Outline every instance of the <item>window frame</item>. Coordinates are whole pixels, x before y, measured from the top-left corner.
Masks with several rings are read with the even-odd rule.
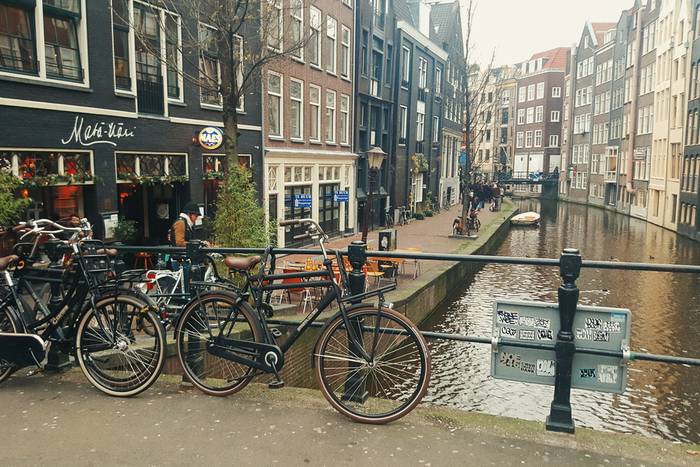
[[[338,21],[329,15],[326,15],[326,40],[328,43],[327,50],[333,54],[329,58],[325,71],[330,74],[336,76],[337,74],[337,46],[338,42],[337,38],[338,34]],[[333,28],[329,27],[331,23],[333,23]],[[328,67],[332,64],[332,68]],[[329,46],[332,42],[332,47]],[[333,33],[331,36],[331,30]]]
[[[315,46],[315,55],[316,61],[309,50],[309,65],[320,70],[323,62],[322,55],[322,38],[321,36],[323,16],[321,10],[311,5],[309,16],[310,18],[309,25],[311,32],[311,36],[309,40],[309,45],[314,44]]]
[[[336,144],[337,136],[337,115],[336,111],[338,106],[337,95],[336,90],[326,89],[325,92],[326,126],[326,130],[324,136],[324,141],[328,144]],[[328,100],[331,95],[333,96],[333,105],[329,107],[329,100]],[[329,118],[329,111],[332,112],[332,118]],[[331,133],[332,139],[328,138],[329,133]],[[330,122],[332,125],[329,129],[329,124]]]
[[[351,103],[350,96],[345,94],[340,94],[340,133],[339,142],[341,146],[350,146],[350,127],[351,129],[350,109]],[[342,108],[345,107],[345,110]]]
[[[320,144],[322,140],[323,127],[322,126],[322,114],[321,109],[322,93],[322,89],[320,86],[313,84],[309,84],[309,96],[308,100],[310,109],[309,141],[312,143]],[[316,119],[317,137],[314,137],[312,133],[313,126],[311,123],[312,119]],[[311,88],[317,91],[318,101],[314,102],[312,98]],[[314,107],[316,108],[314,112]]]
[[[289,97],[290,95],[290,141],[304,141],[304,88],[305,84],[304,81],[296,78],[290,78]],[[293,132],[292,118],[293,114],[293,104],[294,102],[298,103],[299,113],[299,135],[295,136]],[[301,93],[299,97],[295,98],[292,91],[292,83],[298,84]]]
[[[268,70],[267,74],[266,85],[267,107],[268,113],[270,108],[270,96],[277,97],[279,105],[277,125],[279,129],[279,134],[272,133],[272,127],[269,122],[270,122],[269,118],[267,119],[268,129],[267,135],[269,139],[284,139],[284,133],[284,77],[282,74]],[[279,79],[280,87],[279,93],[272,92],[270,88],[270,76],[275,76]]]
[[[341,71],[340,76],[345,79],[350,80],[352,75],[352,49],[351,45],[352,41],[352,34],[350,28],[342,24],[341,25]],[[345,42],[345,33],[347,33],[347,42]]]
[[[407,106],[401,105],[399,107],[399,113],[400,135],[400,139],[403,139],[403,143],[399,142],[400,145],[406,145],[407,134],[408,110]]]

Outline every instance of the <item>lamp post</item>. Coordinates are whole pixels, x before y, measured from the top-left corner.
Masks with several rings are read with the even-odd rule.
[[[363,217],[362,241],[366,244],[368,234],[369,212],[372,201],[373,190],[372,189],[372,179],[376,177],[376,174],[381,167],[386,154],[381,148],[375,146],[366,152],[366,156],[369,172],[368,176],[369,190],[364,208]]]

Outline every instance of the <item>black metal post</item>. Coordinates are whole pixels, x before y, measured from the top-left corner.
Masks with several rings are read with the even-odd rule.
[[[366,244],[367,243],[369,223],[373,200],[373,179],[376,175],[376,170],[369,168],[368,173],[368,193],[367,195],[363,213],[363,224],[361,241]]]
[[[556,359],[556,365],[554,398],[551,404],[550,413],[546,421],[546,430],[553,431],[571,433],[575,431],[570,402],[572,367],[573,358],[575,351],[574,337],[572,328],[579,295],[579,290],[575,283],[580,274],[582,259],[578,249],[566,248],[560,258],[560,275],[562,279],[562,284],[558,290],[558,301],[561,326],[557,336],[555,345]]]
[[[353,241],[348,247],[348,258],[353,268],[348,277],[350,292],[353,295],[359,295],[365,291],[365,276],[362,270],[366,262],[366,243],[362,241]],[[345,394],[341,397],[345,400],[351,400],[355,402],[364,402],[369,397],[369,393],[365,389],[359,373],[351,370],[358,366],[358,363],[348,362],[349,372],[350,376],[345,383]],[[362,324],[357,320],[351,320],[350,325],[354,334],[358,337],[359,344],[362,345]],[[349,356],[352,358],[360,353],[354,342],[350,341],[348,345]],[[358,303],[362,300],[356,300],[351,302],[354,304]]]

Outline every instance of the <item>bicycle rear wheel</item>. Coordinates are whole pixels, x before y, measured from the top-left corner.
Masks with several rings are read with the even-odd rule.
[[[8,304],[0,310],[0,333],[15,334],[19,332],[19,326],[8,309],[10,305]],[[0,383],[4,381],[17,369],[16,365],[6,361],[0,361]]]
[[[430,356],[425,340],[415,326],[406,318],[391,309],[368,306],[348,311],[348,320],[361,337],[359,341],[367,354],[374,358],[368,362],[350,342],[344,319],[339,315],[328,324],[317,341],[314,355],[316,375],[321,391],[332,406],[341,413],[358,422],[381,424],[399,419],[411,411],[420,401],[427,391],[431,370]]]
[[[76,357],[83,372],[87,378],[96,388],[109,395],[125,397],[136,395],[151,386],[159,376],[165,362],[165,333],[158,317],[145,302],[127,294],[118,294],[97,300],[94,307],[88,308],[79,321],[76,333]]]
[[[186,375],[193,384],[206,394],[217,396],[227,396],[240,390],[250,382],[254,375],[254,368],[244,364],[235,362],[216,355],[208,351],[208,345],[221,347],[216,338],[234,339],[261,342],[262,336],[258,322],[248,304],[233,294],[222,292],[210,292],[202,295],[188,304],[181,315],[176,328],[175,335],[179,360]]]

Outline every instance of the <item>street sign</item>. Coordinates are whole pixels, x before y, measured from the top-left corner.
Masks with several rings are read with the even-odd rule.
[[[344,190],[340,191],[335,191],[334,194],[334,202],[348,202],[349,200],[349,195],[348,191]]]
[[[312,208],[312,194],[295,194],[294,197],[294,204],[295,208]]]
[[[494,378],[549,385],[555,384],[556,357],[554,350],[529,348],[512,345],[508,343],[530,344],[555,343],[560,327],[558,304],[517,301],[496,301],[493,319],[493,337],[498,339],[498,343],[492,355],[491,374]],[[577,306],[573,324],[574,343],[578,349],[619,351],[628,349],[631,324],[631,312],[626,309],[588,306]],[[576,353],[573,359],[571,384],[573,388],[616,393],[624,393],[627,377],[627,368],[622,358]]]
[[[466,159],[467,157],[466,151],[461,151],[459,157],[459,165],[463,165],[462,166],[466,165],[467,161]]]

